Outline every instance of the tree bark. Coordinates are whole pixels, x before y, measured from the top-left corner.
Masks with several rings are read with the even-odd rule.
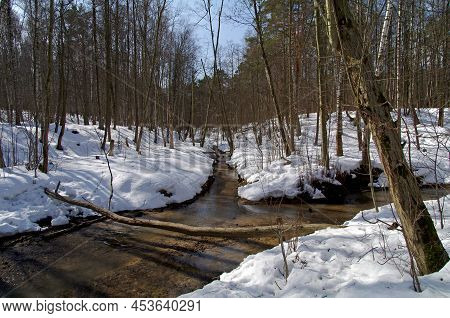
[[[2,144],[1,135],[0,137],[0,168],[5,168],[6,166],[4,159],[3,152]]]
[[[363,148],[363,135],[361,125],[361,113],[359,109],[357,107],[355,119],[355,124],[357,131],[358,149],[361,151]]]
[[[398,16],[397,27],[396,50],[396,99],[397,119],[396,126],[398,135],[401,139],[401,105],[402,101],[401,78],[401,56],[402,34],[402,25],[401,21],[402,17],[402,0],[398,0]]]
[[[339,38],[339,51],[342,55],[346,65],[348,77],[354,93],[357,97],[362,115],[369,123],[373,137],[389,183],[389,190],[402,225],[404,236],[416,261],[419,271],[423,275],[438,271],[449,261],[449,257],[438,237],[435,227],[424,203],[417,182],[406,161],[400,143],[400,138],[390,114],[390,105],[375,80],[373,65],[370,57],[363,47],[363,43],[359,28],[350,11],[346,0],[326,0],[332,2],[331,6],[337,27]]]
[[[343,156],[343,132],[342,111],[342,105],[341,101],[342,97],[342,79],[343,67],[339,61],[338,63],[337,69],[336,88],[336,106],[337,120],[336,143],[336,156]]]

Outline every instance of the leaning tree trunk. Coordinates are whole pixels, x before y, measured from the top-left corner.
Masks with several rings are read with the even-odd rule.
[[[391,107],[375,80],[374,72],[371,59],[364,47],[360,31],[349,9],[347,1],[343,0],[327,0],[330,4],[327,9],[333,10],[334,24],[337,30],[339,41],[332,42],[333,47],[341,53],[345,62],[350,83],[358,101],[363,118],[369,122],[372,134],[389,183],[389,190],[401,222],[405,239],[416,262],[420,273],[423,275],[438,271],[450,260],[438,236],[432,220],[423,201],[421,193],[416,181],[405,159],[400,143],[400,138],[390,114]]]
[[[50,198],[66,203],[80,207],[86,208],[98,213],[103,216],[119,223],[143,227],[154,228],[194,236],[216,237],[237,238],[262,237],[273,236],[280,232],[285,233],[291,231],[293,235],[297,229],[303,229],[313,231],[327,227],[334,226],[330,224],[302,224],[299,226],[295,226],[287,224],[283,224],[251,227],[207,227],[193,226],[177,223],[163,221],[138,218],[132,218],[123,216],[112,212],[108,209],[97,206],[89,202],[77,200],[64,196],[45,188],[44,191]]]
[[[252,0],[253,6],[255,23],[255,27],[257,34],[259,44],[261,51],[262,58],[264,62],[266,78],[268,83],[271,97],[276,113],[280,132],[281,138],[285,149],[285,153],[288,157],[291,153],[290,144],[287,138],[287,134],[285,128],[283,116],[278,102],[278,98],[276,93],[271,69],[266,52],[265,47],[263,33],[262,24],[260,16],[260,7],[258,10],[258,5],[257,0]]]

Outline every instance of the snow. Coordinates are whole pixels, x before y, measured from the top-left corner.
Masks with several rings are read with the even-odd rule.
[[[251,183],[244,186],[239,187],[238,191],[238,195],[249,200],[257,201],[267,197],[279,197],[284,196],[291,198],[297,196],[300,192],[298,185],[299,182],[298,171],[293,165],[283,165],[283,161],[279,160],[271,163],[269,168],[263,173],[257,172],[250,176],[247,181]]]
[[[97,131],[94,125],[86,126],[68,122],[63,141],[64,151],[55,150],[57,136],[51,126],[50,145],[50,170],[48,175],[38,172],[34,179],[34,170],[27,170],[26,165],[28,161],[28,135],[32,128],[24,126],[16,127],[1,123],[2,145],[5,160],[10,166],[1,171],[0,180],[0,236],[6,236],[24,232],[42,230],[36,222],[50,216],[52,226],[68,224],[70,217],[87,217],[94,214],[89,210],[65,205],[50,199],[44,194],[44,187],[54,189],[60,181],[59,193],[80,200],[87,200],[99,206],[108,207],[108,200],[110,193],[110,175],[106,158],[100,148],[100,141],[103,131]],[[113,178],[114,195],[110,206],[113,211],[160,208],[173,203],[179,203],[191,199],[202,190],[202,186],[213,172],[213,161],[204,150],[189,143],[177,140],[175,149],[164,148],[160,137],[157,144],[153,143],[154,135],[147,132],[143,135],[141,154],[136,153],[133,141],[134,133],[125,127],[119,127],[111,132],[116,144],[114,157],[109,157]],[[126,147],[126,138],[130,146]]]
[[[249,256],[233,271],[221,275],[220,279],[182,297],[314,297],[320,298],[327,297],[450,297],[450,262],[438,272],[419,278],[423,293],[416,293],[413,289],[412,279],[409,273],[410,263],[403,236],[398,230],[387,230],[387,226],[381,223],[374,224],[368,223],[364,219],[374,222],[378,219],[392,223],[395,219],[390,205],[381,207],[378,213],[374,210],[362,211],[351,220],[346,222],[344,228],[330,228],[318,231],[310,235],[293,239],[297,242],[297,248],[291,250],[285,242],[289,272],[287,283],[283,275],[283,260],[280,246]],[[436,225],[439,236],[446,250],[450,253],[450,195],[441,198],[445,219],[445,226],[443,230]],[[438,219],[437,201],[427,201],[426,205],[434,220]]]
[[[324,169],[320,164],[320,137],[318,146],[314,146],[314,141],[316,122],[316,114],[304,115],[299,116],[302,133],[296,140],[296,152],[285,159],[281,158],[280,149],[281,144],[275,136],[272,141],[267,139],[267,132],[263,136],[262,145],[258,147],[253,131],[248,127],[244,127],[242,132],[237,135],[235,144],[236,148],[228,164],[235,167],[238,173],[248,183],[238,188],[238,193],[241,198],[253,201],[257,201],[270,197],[284,197],[291,198],[306,192],[313,198],[319,198],[323,197],[319,190],[311,186],[313,180],[326,181],[338,184],[334,177],[338,173],[350,173],[361,165],[362,152],[358,149],[357,130],[354,123],[343,113],[343,146],[344,156],[338,158],[335,154],[336,126],[337,117],[336,113],[332,113],[328,122],[330,165],[330,173],[326,175]],[[421,179],[422,184],[450,184],[450,178],[450,114],[449,109],[445,109],[445,120],[444,127],[437,127],[438,109],[418,109],[417,113],[421,124],[417,126],[421,150],[417,149],[415,145],[415,134],[413,128],[413,119],[409,116],[404,116],[402,123],[402,139],[406,144],[403,149],[408,163],[410,158],[414,174]],[[373,139],[370,144],[370,154],[372,167],[382,169],[381,163]],[[373,186],[384,187],[389,186],[383,172]],[[407,145],[408,135],[412,146]],[[355,112],[349,112],[350,116],[355,117]]]
[[[348,173],[360,167],[361,159],[356,158],[342,157],[337,157],[334,163],[334,167],[339,171]]]
[[[59,216],[51,220],[51,225],[54,226],[59,226],[64,225],[69,223],[69,219],[65,216],[63,215],[59,215]]]

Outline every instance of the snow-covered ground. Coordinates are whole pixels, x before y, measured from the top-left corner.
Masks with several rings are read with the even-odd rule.
[[[202,288],[182,297],[355,297],[450,297],[450,262],[438,272],[419,278],[423,293],[416,293],[413,288],[412,278],[409,274],[410,263],[403,236],[399,231],[389,229],[384,223],[370,224],[363,219],[374,222],[378,219],[391,224],[394,220],[391,205],[385,205],[377,214],[374,210],[362,211],[351,220],[346,222],[344,228],[328,228],[303,237],[295,238],[296,247],[292,248],[285,242],[289,272],[287,283],[284,277],[284,265],[280,246],[249,256],[232,272],[222,274],[219,279]],[[450,195],[440,199],[445,213],[445,226],[443,230],[436,225],[439,235],[446,250],[450,253]],[[438,219],[438,208],[437,201],[427,201],[426,205],[436,224]]]
[[[30,128],[10,126],[2,123],[0,129],[2,136],[2,147],[6,162],[9,167],[1,170],[0,181],[0,237],[28,231],[38,231],[42,229],[36,222],[47,217],[52,217],[51,224],[56,225],[68,224],[70,216],[88,216],[93,214],[89,210],[72,207],[51,200],[44,193],[44,187],[55,189],[60,180],[59,193],[81,200],[86,200],[107,208],[110,192],[110,175],[105,155],[100,148],[100,141],[103,131],[97,131],[95,126],[85,126],[72,123],[67,124],[63,141],[64,151],[57,151],[55,148],[58,135],[54,133],[51,126],[50,171],[48,175],[38,172],[35,180],[33,170],[27,170],[25,165],[28,161],[28,137]],[[133,141],[133,132],[124,127],[118,127],[112,133],[116,144],[115,155],[109,159],[113,176],[114,195],[111,204],[112,211],[160,208],[172,203],[178,203],[191,199],[197,194],[201,192],[202,186],[213,172],[212,161],[205,150],[177,140],[174,151],[163,147],[160,139],[157,145],[153,143],[153,134],[144,133],[140,155],[136,153]]]
[[[335,153],[336,119],[336,113],[332,113],[328,122],[330,158],[330,175],[325,175],[324,169],[320,164],[320,137],[318,146],[313,146],[316,124],[316,114],[310,114],[309,118],[304,115],[300,117],[302,134],[296,141],[296,153],[285,159],[280,159],[279,147],[263,135],[262,146],[258,147],[256,143],[253,131],[249,129],[237,136],[236,148],[229,163],[235,167],[240,176],[249,183],[238,188],[238,195],[246,200],[258,201],[267,197],[284,197],[293,198],[305,191],[313,198],[322,198],[322,192],[310,186],[312,179],[339,182],[326,177],[332,177],[337,172],[349,172],[359,167],[362,155],[358,148],[357,129],[347,116],[343,113],[343,144],[344,156],[338,158]],[[417,126],[421,151],[417,150],[415,143],[415,135],[411,116],[405,116],[402,125],[402,138],[406,143],[403,149],[408,162],[410,157],[414,174],[422,179],[422,184],[450,184],[450,112],[446,108],[444,127],[437,127],[437,109],[419,109],[418,116],[421,124]],[[370,154],[373,167],[383,169],[374,144],[371,140]],[[374,186],[388,186],[383,172]],[[351,117],[355,117],[355,112],[350,112]],[[411,146],[407,143],[409,134]],[[298,185],[303,184],[303,188]]]

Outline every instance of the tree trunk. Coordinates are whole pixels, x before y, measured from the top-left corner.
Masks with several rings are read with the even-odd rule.
[[[255,28],[257,33],[259,45],[261,50],[262,57],[264,62],[266,76],[269,87],[271,97],[276,113],[281,137],[285,150],[285,155],[288,156],[292,153],[291,152],[289,141],[288,141],[283,118],[279,105],[277,96],[275,90],[271,69],[265,49],[264,41],[263,36],[262,24],[260,18],[260,10],[258,7],[257,0],[252,0],[253,4],[255,23]]]
[[[363,148],[363,135],[361,125],[361,113],[359,109],[359,107],[356,111],[355,122],[355,124],[357,131],[358,149],[361,151]]]
[[[54,0],[50,0],[49,15],[48,37],[47,58],[47,75],[45,84],[46,100],[44,113],[43,118],[43,128],[42,126],[43,136],[42,140],[43,144],[43,161],[41,169],[42,173],[48,173],[49,153],[49,143],[48,139],[49,131],[50,114],[51,92],[52,91],[51,86],[53,59],[52,55],[53,53],[53,38],[54,16]]]
[[[289,90],[288,94],[289,100],[289,129],[290,127],[289,135],[290,147],[292,151],[295,151],[295,128],[299,119],[294,107],[295,103],[295,90],[296,88],[293,79],[293,43],[293,29],[293,0],[289,0],[288,35],[288,69],[287,73],[288,77],[288,86]]]
[[[40,64],[38,60],[39,52],[39,41],[38,37],[39,33],[38,19],[39,13],[39,0],[34,0],[33,34],[32,67],[33,65],[33,91],[34,113],[34,123],[35,127],[34,146],[34,164],[35,178],[37,174],[37,170],[39,163],[39,135],[38,133],[39,128],[40,100],[41,96],[40,91],[41,76],[40,69]],[[30,2],[30,9],[31,7],[31,0]]]
[[[7,31],[7,54],[9,58],[7,65],[9,79],[11,86],[11,96],[9,105],[10,109],[14,108],[15,116],[15,124],[20,126],[21,122],[21,110],[19,104],[17,93],[17,77],[16,56],[16,52],[14,42],[14,35],[12,13],[12,5],[11,0],[6,0],[5,3],[6,9]],[[6,87],[7,91],[9,89]]]
[[[65,74],[65,70],[64,61],[65,57],[64,40],[64,31],[65,27],[64,18],[64,0],[59,0],[60,2],[60,62],[60,84],[59,82],[60,88],[60,96],[61,110],[60,119],[61,129],[58,138],[56,149],[62,151],[63,149],[62,142],[65,131],[66,119],[66,95]]]
[[[326,48],[326,42],[324,37],[324,33],[325,29],[323,24],[323,20],[320,16],[320,10],[318,0],[314,0],[314,8],[316,24],[316,47],[317,51],[318,83],[318,92],[320,125],[321,139],[321,163],[328,172],[329,168],[328,140],[327,132],[327,128],[326,124],[328,116],[325,103],[325,70],[323,61]]]
[[[110,145],[107,155],[110,156],[114,156],[115,143],[113,139],[110,141]]]
[[[336,143],[336,156],[343,156],[343,142],[342,138],[343,134],[342,109],[341,103],[342,95],[342,79],[343,67],[340,62],[338,62],[337,70],[336,89],[336,106],[337,120]],[[340,61],[339,57],[338,61]]]
[[[106,143],[107,139],[111,140],[111,99],[112,91],[111,70],[112,72],[111,63],[111,39],[110,16],[110,4],[109,0],[104,0],[104,29],[105,51],[105,97],[105,130],[102,144],[101,149],[106,150]]]
[[[444,110],[445,106],[444,105],[439,107],[438,118],[438,126],[443,127],[444,125]]]
[[[6,167],[3,154],[2,141],[0,136],[0,168],[4,168]]]
[[[389,31],[392,14],[392,0],[387,0],[387,3],[385,16],[383,24],[380,42],[377,58],[377,60],[375,72],[375,76],[378,77],[380,76],[381,72],[382,59],[383,59],[385,53],[388,40]]]
[[[367,172],[368,174],[370,165],[369,161],[370,159],[369,157],[370,137],[370,133],[369,129],[370,129],[366,123],[364,127],[363,132],[362,147],[361,145],[362,150],[362,154],[361,167],[362,171]]]
[[[390,116],[390,105],[375,80],[374,72],[371,59],[366,50],[364,50],[361,34],[345,0],[326,0],[332,2],[331,6],[337,27],[339,38],[338,50],[342,55],[346,63],[347,73],[354,92],[358,100],[362,115],[368,120],[375,143],[389,183],[389,190],[402,225],[404,236],[416,261],[420,274],[424,275],[438,271],[450,260],[438,236],[432,220],[423,201],[421,193],[416,181],[405,159],[400,143],[400,137]]]
[[[98,54],[97,33],[96,10],[96,4],[95,0],[92,0],[92,22],[93,32],[94,52],[93,50],[95,68],[96,82],[96,97],[98,114],[99,124],[99,129],[104,129],[104,121],[101,110],[100,94],[99,81],[100,81],[99,76],[99,65]]]
[[[396,126],[398,135],[401,139],[401,105],[402,101],[401,78],[401,56],[402,34],[401,20],[402,18],[402,0],[398,0],[398,16],[397,27],[396,50],[396,99],[397,119]]]
[[[260,237],[275,236],[277,232],[281,231],[286,232],[295,228],[291,225],[275,225],[251,227],[236,227],[232,228],[216,227],[199,227],[164,221],[125,217],[117,214],[107,209],[96,206],[89,202],[75,200],[68,197],[62,196],[46,188],[45,193],[51,198],[73,205],[89,209],[102,215],[116,222],[129,225],[153,228],[194,236],[237,238]],[[330,226],[330,224],[303,224],[294,229],[301,229],[315,230]]]
[[[195,90],[195,81],[194,70],[192,70],[191,79],[191,104],[190,121],[189,128],[190,136],[192,141],[192,145],[195,146],[195,135],[194,120],[195,100],[195,94],[194,96]]]
[[[118,80],[119,76],[119,22],[119,1],[117,0],[115,2],[115,9],[114,28],[115,34],[114,39],[114,48],[115,52],[114,57],[114,87],[113,94],[114,98],[113,107],[113,129],[116,130],[119,117],[118,110],[119,112],[119,84]]]
[[[92,77],[90,72],[88,72],[86,57],[86,41],[84,37],[82,40],[82,61],[83,81],[83,85],[82,83],[83,91],[82,95],[83,97],[83,125],[87,126],[90,122],[89,123],[90,113],[90,103],[91,105],[90,99],[88,95],[92,90]],[[88,81],[88,77],[89,75],[89,79]],[[95,125],[95,121],[93,124]]]
[[[143,104],[143,110],[145,113],[150,97],[150,93],[153,87],[154,78],[155,76],[157,59],[158,55],[158,51],[160,39],[160,34],[162,22],[164,11],[166,7],[166,0],[163,0],[162,4],[158,8],[158,12],[154,37],[154,42],[153,53],[151,63],[150,75],[149,79],[149,83],[145,98]],[[140,133],[136,142],[136,151],[139,152],[140,150],[143,127],[142,125]],[[137,125],[136,128],[137,130]]]

